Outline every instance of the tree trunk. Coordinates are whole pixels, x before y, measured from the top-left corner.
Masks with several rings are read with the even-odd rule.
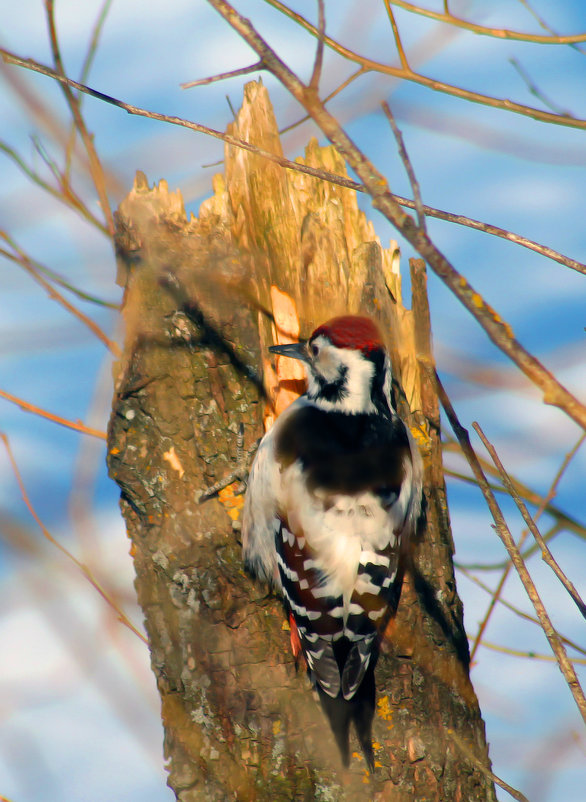
[[[109,470],[121,489],[121,507],[132,543],[138,598],[144,612],[153,668],[161,697],[169,784],[181,802],[200,800],[339,800],[495,800],[483,724],[468,673],[469,655],[453,573],[451,537],[442,470],[437,399],[422,366],[432,366],[424,265],[412,262],[413,311],[403,309],[397,248],[383,249],[357,204],[354,192],[283,168],[254,154],[227,147],[224,176],[215,176],[213,197],[202,205],[198,219],[187,220],[180,195],[168,193],[165,181],[151,190],[141,173],[116,214],[120,280],[124,285],[125,346],[117,371],[109,438]],[[351,312],[372,315],[389,336],[399,408],[410,424],[426,462],[427,528],[415,545],[396,618],[389,625],[376,671],[378,693],[374,737],[377,771],[371,777],[360,754],[353,755],[350,771],[342,768],[331,733],[303,672],[296,673],[281,604],[242,572],[237,522],[243,502],[233,484],[208,501],[197,502],[203,491],[236,467],[238,427],[243,423],[247,448],[261,435],[266,396],[274,396],[276,379],[266,348],[275,338],[273,313],[279,325],[285,304],[298,311],[302,336],[336,313]],[[281,154],[277,126],[263,84],[251,83],[232,133],[264,149]],[[309,143],[305,163],[345,175],[345,167],[334,149]]]

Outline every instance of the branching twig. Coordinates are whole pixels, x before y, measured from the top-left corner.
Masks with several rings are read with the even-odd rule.
[[[326,171],[300,164],[257,147],[248,142],[200,124],[181,118],[150,111],[130,104],[100,92],[71,79],[58,75],[54,70],[31,59],[24,59],[0,47],[0,53],[6,62],[37,72],[69,85],[99,100],[114,105],[132,115],[140,116],[183,127],[208,135],[263,157],[287,169],[295,170],[358,192],[368,192],[367,188],[362,184],[345,177]],[[472,228],[507,240],[541,254],[561,264],[586,275],[586,265],[562,254],[548,247],[493,225],[424,205],[423,209],[425,215]],[[398,195],[392,195],[393,199],[401,205],[415,210],[415,202]],[[361,68],[353,77],[367,71]]]
[[[534,384],[542,390],[544,402],[558,407],[586,430],[586,406],[573,396],[539,360],[530,353],[516,340],[510,327],[469,283],[464,276],[458,273],[429,238],[401,208],[390,192],[385,178],[352,141],[319,99],[276,54],[247,19],[243,17],[225,0],[207,0],[212,5],[265,62],[267,68],[309,112],[314,120],[361,180],[371,196],[373,205],[400,231],[479,323],[497,347],[511,359]]]
[[[517,72],[526,85],[529,92],[557,114],[562,114],[570,117],[575,116],[567,110],[563,109],[550,99],[542,92],[516,58],[510,58],[509,62]]]
[[[73,562],[99,594],[115,611],[121,623],[125,625],[148,646],[148,641],[144,636],[135,626],[94,577],[90,569],[66,549],[49,531],[40,519],[29,498],[21,475],[15,460],[8,438],[4,433],[0,432],[0,438],[3,442],[14,474],[24,502],[29,511],[41,530],[46,539],[59,549],[67,558]]]
[[[496,499],[489,486],[478,459],[471,445],[468,433],[461,425],[437,374],[435,374],[436,386],[440,400],[456,436],[475,476],[495,522],[495,528],[505,547],[528,595],[534,607],[542,628],[558,661],[558,665],[568,685],[583,718],[586,723],[586,700],[575,671],[541,601],[532,579],[516,546]],[[480,427],[475,427],[484,440]]]
[[[515,789],[495,774],[481,761],[478,758],[470,747],[466,745],[462,739],[452,730],[449,730],[448,733],[451,737],[456,745],[464,755],[476,765],[483,773],[511,796],[518,802],[530,802],[520,791]]]
[[[504,569],[484,617],[481,622],[471,652],[471,660],[473,659],[496,604],[499,598],[512,566],[510,561]],[[564,459],[552,482],[546,496],[540,501],[535,518],[540,517],[555,495],[557,486],[570,462],[584,441],[586,435],[583,435]],[[505,484],[505,488],[512,497],[525,507],[518,491],[508,475]],[[528,530],[524,530],[516,547],[520,550],[528,534]],[[501,480],[505,476],[499,471]],[[543,541],[543,549],[547,547]]]
[[[0,231],[0,238],[10,243],[19,256],[18,262],[47,293],[49,297],[57,302],[81,322],[116,356],[120,356],[120,350],[118,344],[109,338],[95,322],[72,304],[47,281],[31,261],[11,240],[5,232]]]
[[[121,306],[116,303],[107,301],[84,291],[80,289],[63,278],[60,274],[37,261],[28,257],[23,256],[22,252],[12,253],[5,249],[0,248],[0,255],[13,262],[24,266],[23,261],[31,265],[37,270],[47,276],[58,285],[68,290],[81,299],[103,307],[118,310]],[[8,238],[5,232],[0,232],[0,236],[7,241],[14,247],[12,240]]]
[[[319,33],[314,64],[311,77],[309,84],[309,88],[315,92],[319,92],[319,85],[322,71],[324,47],[325,25],[325,12],[323,0],[318,0],[318,29]]]
[[[385,100],[381,105],[394,134],[397,143],[398,151],[410,181],[416,211],[419,225],[422,231],[426,232],[425,214],[421,196],[420,187],[404,144],[402,134],[395,121],[388,103]]]
[[[0,142],[0,151],[4,152],[34,183],[60,202],[72,209],[80,213],[85,219],[104,233],[108,235],[108,231],[101,221],[96,218],[70,186],[66,178],[59,173],[56,177],[61,188],[58,189],[51,185],[29,167],[19,155],[16,151],[4,142]]]
[[[403,46],[392,8],[391,0],[384,0],[385,5],[394,36],[395,42],[401,63],[402,67],[406,73],[411,73],[412,71],[409,65]]]
[[[360,65],[366,69],[417,83],[430,89],[483,105],[526,116],[539,121],[583,129],[586,128],[586,119],[566,117],[539,109],[514,102],[509,99],[495,97],[477,92],[470,91],[457,86],[438,81],[411,70],[406,71],[403,67],[396,67],[361,56],[330,37],[326,36],[324,41],[326,45],[343,57]],[[297,23],[311,34],[317,37],[319,33],[315,26],[303,17],[290,9],[278,0],[264,0],[269,4]],[[580,35],[576,41],[582,41],[586,39],[586,35]],[[551,37],[544,37],[552,44]],[[567,37],[575,40],[577,37]]]
[[[90,171],[100,202],[101,207],[105,217],[108,230],[113,238],[114,232],[114,222],[106,188],[104,174],[93,140],[85,124],[78,101],[67,82],[61,82],[63,92],[88,156]],[[57,74],[66,77],[60,53],[54,18],[54,0],[45,0],[45,5],[52,51]]]
[[[473,424],[475,429],[481,438],[491,457],[497,469],[508,492],[515,502],[529,529],[533,535],[542,552],[542,558],[550,567],[568,592],[582,614],[586,619],[586,606],[581,598],[572,582],[567,578],[550,551],[526,506],[518,494],[495,449],[488,441],[477,424]]]
[[[498,598],[498,603],[509,610],[522,619],[533,623],[540,627],[540,621],[534,616],[528,614],[501,597]],[[490,587],[476,576],[470,571],[462,566],[458,566],[458,570],[469,580],[482,589],[492,597],[495,593]],[[558,630],[558,635],[564,644],[575,650],[586,657],[586,649],[576,643],[562,634]],[[487,645],[485,640],[482,645]]]
[[[262,60],[260,60],[249,66],[214,75],[212,76],[183,83],[180,84],[180,88],[187,89],[210,84],[218,81],[249,74],[262,70],[264,67]]]
[[[568,36],[554,35],[547,36],[535,34],[529,34],[501,28],[491,28],[467,21],[455,16],[448,12],[446,2],[443,14],[410,3],[405,0],[389,0],[392,4],[411,12],[470,31],[477,34],[488,36],[503,40],[514,40],[539,44],[562,45],[582,42],[586,42],[586,34],[566,35]]]
[[[88,48],[80,74],[80,82],[85,83],[89,75],[90,71],[97,49],[100,36],[113,0],[104,0],[102,7],[99,12],[93,29]],[[76,122],[73,118],[71,125],[69,140],[66,149],[66,162],[64,171],[64,175],[68,183],[71,169],[72,160],[75,146],[76,130]],[[81,108],[83,94],[78,94],[77,100],[78,108]]]
[[[0,389],[0,397],[1,397],[17,405],[23,410],[45,418],[61,425],[103,440],[107,439],[105,432],[88,427],[80,421],[72,421],[49,412]]]

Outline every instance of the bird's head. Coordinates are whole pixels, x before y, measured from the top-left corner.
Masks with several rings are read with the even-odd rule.
[[[390,391],[391,377],[390,364],[379,329],[371,319],[362,316],[344,315],[330,320],[316,328],[308,340],[290,344],[273,346],[268,349],[274,353],[302,360],[306,367],[308,383],[307,396],[322,408],[353,414],[379,412],[382,404],[391,410]]]

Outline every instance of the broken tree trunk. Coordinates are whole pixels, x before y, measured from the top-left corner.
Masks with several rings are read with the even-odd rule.
[[[442,471],[437,401],[424,368],[432,365],[424,266],[412,262],[413,311],[403,308],[397,248],[383,249],[357,204],[354,192],[281,167],[249,152],[227,147],[224,176],[214,177],[214,195],[202,205],[198,219],[187,220],[180,195],[169,193],[164,182],[151,189],[142,173],[118,210],[116,241],[124,296],[125,344],[117,369],[108,447],[110,475],[118,482],[136,570],[136,588],[144,616],[161,702],[169,783],[179,801],[341,799],[494,801],[483,721],[468,674],[468,650],[453,573],[452,544]],[[380,323],[391,350],[399,409],[408,420],[426,461],[427,529],[415,545],[396,618],[390,623],[376,673],[378,696],[374,733],[377,772],[371,777],[358,753],[347,771],[342,768],[329,728],[302,672],[296,673],[280,602],[250,580],[242,571],[238,526],[242,501],[236,482],[201,504],[201,493],[236,467],[238,430],[243,423],[246,449],[261,435],[267,396],[275,397],[278,380],[265,347],[285,334],[274,329],[288,309],[284,330],[296,327],[295,309],[304,335],[339,312],[367,313]],[[232,133],[264,149],[282,153],[269,97],[261,83],[250,83]],[[304,157],[307,164],[345,175],[344,165],[334,150],[311,142]]]

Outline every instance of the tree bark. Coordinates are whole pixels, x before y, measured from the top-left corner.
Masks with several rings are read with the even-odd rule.
[[[117,367],[108,449],[110,475],[118,482],[136,570],[136,587],[149,639],[152,664],[160,693],[170,785],[178,800],[338,800],[495,800],[483,724],[468,672],[469,654],[453,572],[453,550],[442,470],[437,401],[425,367],[433,366],[424,265],[412,262],[413,310],[403,308],[397,248],[382,249],[371,225],[358,209],[354,192],[282,168],[251,153],[227,147],[224,176],[214,177],[214,195],[201,206],[199,217],[187,221],[180,195],[169,193],[164,181],[152,190],[141,173],[116,214],[120,282],[126,287],[123,312],[126,330],[123,355]],[[295,673],[282,606],[242,572],[237,520],[243,503],[233,484],[208,501],[198,503],[201,492],[235,468],[237,431],[243,423],[247,448],[261,435],[267,397],[275,393],[276,376],[265,347],[273,342],[277,302],[287,295],[297,308],[302,336],[336,313],[351,312],[372,315],[388,335],[399,408],[408,419],[424,457],[426,470],[427,527],[414,546],[397,615],[389,624],[376,672],[378,695],[374,732],[377,772],[371,777],[357,752],[348,771],[342,768],[330,731],[303,672]],[[246,85],[244,104],[230,132],[264,149],[282,153],[277,128],[266,90],[260,82]],[[305,155],[305,163],[345,175],[344,164],[332,147],[321,148],[312,140]]]

